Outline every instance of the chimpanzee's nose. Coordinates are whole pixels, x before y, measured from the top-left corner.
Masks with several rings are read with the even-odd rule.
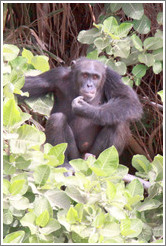
[[[92,83],[88,83],[87,86],[88,88],[92,87]]]

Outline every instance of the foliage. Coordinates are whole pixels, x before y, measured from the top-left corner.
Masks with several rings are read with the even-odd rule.
[[[59,167],[64,161],[67,144],[63,143],[53,147],[49,144],[44,144],[45,140],[45,135],[34,126],[29,124],[30,115],[21,111],[17,103],[15,94],[28,95],[21,91],[24,81],[24,74],[28,72],[34,73],[36,67],[41,71],[49,69],[45,57],[35,57],[27,50],[23,50],[22,55],[19,55],[19,50],[16,46],[8,45],[4,45],[4,68],[3,72],[4,86],[4,104],[3,108],[4,140],[4,152],[3,171],[4,175],[3,184],[3,203],[4,243],[78,243],[133,243],[162,242],[162,226],[163,216],[162,197],[163,193],[162,188],[162,156],[157,155],[151,164],[144,156],[137,155],[133,157],[133,165],[137,170],[139,176],[150,180],[151,186],[145,196],[142,184],[137,178],[126,185],[123,180],[124,176],[128,173],[128,168],[120,164],[117,151],[114,146],[103,151],[97,159],[91,155],[87,160],[77,159],[70,162],[75,170],[75,176],[66,177],[63,173],[67,171],[65,168]]]
[[[100,3],[56,3],[52,2],[38,3],[25,2],[13,3],[3,3],[3,33],[4,43],[14,44],[21,48],[25,48],[29,50],[34,54],[42,55],[45,54],[49,56],[49,63],[51,68],[64,64],[68,66],[74,60],[81,56],[86,56],[87,50],[92,51],[95,44],[85,45],[77,41],[77,36],[81,30],[88,30],[93,27],[93,23],[102,24],[104,20],[111,16],[115,17],[118,23],[127,23],[134,24],[128,35],[131,43],[136,41],[138,49],[129,54],[131,62],[135,61],[136,63],[132,65],[126,64],[126,58],[123,58],[108,54],[109,49],[103,51],[100,56],[106,55],[107,59],[115,58],[116,66],[110,64],[116,68],[121,67],[121,73],[127,72],[123,77],[123,82],[132,86],[134,81],[134,87],[139,96],[144,107],[144,114],[142,120],[132,126],[132,135],[138,144],[129,144],[130,153],[141,153],[148,156],[152,160],[157,153],[163,154],[162,113],[163,109],[161,97],[157,93],[163,89],[163,76],[162,71],[158,74],[153,73],[153,67],[156,71],[161,68],[162,54],[162,50],[148,50],[146,53],[155,55],[155,60],[160,60],[153,66],[148,67],[143,63],[138,61],[138,52],[143,52],[139,46],[139,40],[143,41],[148,38],[157,36],[163,32],[157,30],[162,30],[162,20],[163,2],[158,2],[136,3],[105,3],[101,1]],[[34,102],[27,102],[33,109],[33,118],[39,122],[42,129],[45,125],[45,120],[46,116],[42,117],[43,114],[48,116],[52,103],[48,96],[45,101],[39,99]],[[134,66],[140,64],[145,66],[143,70],[147,69],[145,75],[141,78],[136,78],[131,72]],[[88,35],[93,41],[93,36],[100,34],[97,28],[94,28],[92,34]],[[125,55],[133,49],[127,49],[123,51]],[[139,39],[135,39],[130,37],[135,34]],[[123,48],[123,43],[119,42],[119,46]],[[152,58],[148,61],[151,65]],[[124,42],[125,37],[120,39]],[[96,43],[99,45],[101,40]],[[118,55],[118,49],[115,54]],[[126,66],[122,63],[125,62]]]
[[[141,34],[149,34],[151,27],[151,23],[148,17],[144,14],[143,3],[111,3],[110,6],[111,12],[111,16],[107,17],[103,17],[101,23],[97,24],[94,23],[94,28],[86,31],[84,30],[79,33],[78,39],[81,43],[90,45],[90,50],[86,57],[93,59],[98,59],[102,61],[107,65],[111,67],[120,74],[123,75],[123,82],[132,86],[133,84],[140,85],[141,79],[146,73],[149,68],[152,67],[154,73],[158,74],[162,71],[163,49],[163,34],[159,27],[162,25],[162,12],[159,12],[157,16],[158,28],[154,36],[141,39]],[[116,12],[120,10],[121,8],[128,17],[130,17],[128,21],[120,22],[117,16],[115,16]],[[129,73],[132,65],[132,73]]]

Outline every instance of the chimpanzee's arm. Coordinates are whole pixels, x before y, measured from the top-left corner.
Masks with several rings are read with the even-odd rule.
[[[63,80],[68,76],[70,72],[70,68],[58,67],[57,68],[50,70],[37,76],[29,76],[25,78],[25,83],[22,89],[23,92],[29,92],[29,96],[32,98],[39,97],[45,95],[50,92],[54,92],[56,88],[63,89]],[[23,99],[25,98],[24,96]]]
[[[82,97],[76,97],[78,98],[74,99],[72,105],[74,113],[80,116],[91,119],[97,124],[102,125],[111,125],[130,120],[131,121],[136,120],[140,118],[142,113],[142,108],[138,100],[135,100],[127,98],[122,98],[110,99],[110,101],[109,102],[99,106],[95,106],[91,105],[84,101]]]

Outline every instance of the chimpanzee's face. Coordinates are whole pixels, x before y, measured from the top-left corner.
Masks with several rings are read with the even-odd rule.
[[[79,95],[84,97],[84,100],[88,102],[93,100],[97,94],[97,92],[103,88],[105,77],[105,69],[104,65],[96,61],[90,60],[84,60],[86,61],[82,61],[81,66],[79,66],[79,70],[77,74],[77,81],[79,88]]]

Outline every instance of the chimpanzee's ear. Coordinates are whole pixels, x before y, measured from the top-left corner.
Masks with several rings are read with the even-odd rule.
[[[75,66],[76,62],[76,60],[72,60],[71,63],[71,68],[73,68]]]

